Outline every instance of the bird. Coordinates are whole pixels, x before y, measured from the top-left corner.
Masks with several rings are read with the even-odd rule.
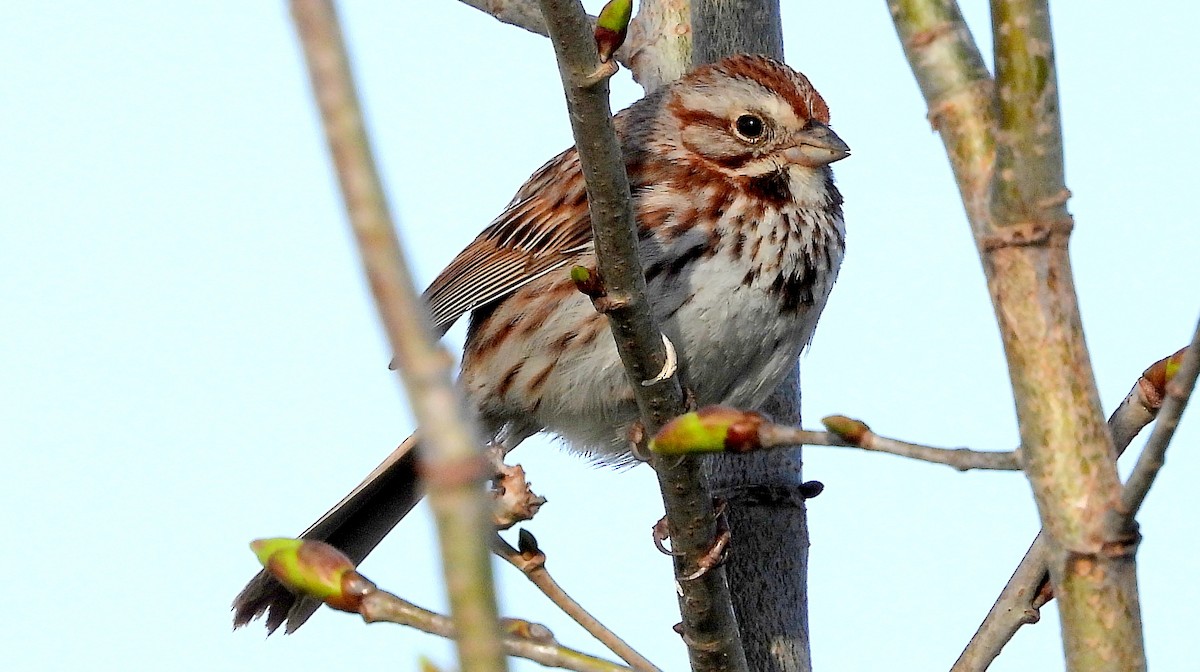
[[[848,156],[849,148],[831,128],[828,106],[805,75],[768,56],[739,54],[697,68],[613,116],[629,180],[639,248],[651,311],[678,355],[678,375],[698,405],[719,404],[752,409],[763,403],[788,373],[810,340],[836,279],[845,250],[843,200],[829,165]],[[603,464],[630,464],[630,436],[640,418],[607,322],[569,276],[571,267],[596,268],[585,184],[576,150],[571,147],[544,164],[521,186],[510,203],[433,281],[423,296],[440,336],[465,315],[469,320],[458,382],[486,437],[510,448],[540,431],[559,436],[570,449]],[[421,498],[413,436],[407,439],[355,489],[302,534],[302,538],[326,541],[359,563]],[[235,628],[265,614],[267,631],[295,631],[321,603],[293,594],[261,571],[233,601]]]

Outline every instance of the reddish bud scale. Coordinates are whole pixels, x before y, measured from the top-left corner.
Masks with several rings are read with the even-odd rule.
[[[626,38],[626,32],[616,32],[609,29],[597,26],[594,35],[598,50],[600,60],[603,64],[609,62],[616,51],[624,42]]]
[[[570,276],[576,287],[583,294],[594,300],[605,296],[605,291],[599,274],[597,271],[581,266],[575,266],[571,268]]]
[[[350,570],[341,577],[341,591],[339,595],[326,598],[325,604],[334,609],[354,613],[360,612],[364,598],[376,590],[375,584],[355,570]]]
[[[1188,348],[1184,347],[1170,356],[1157,361],[1143,372],[1142,378],[1150,384],[1160,397],[1165,395],[1166,384],[1174,377],[1180,367],[1182,360]]]
[[[766,422],[766,418],[760,414],[749,412],[741,412],[741,417],[735,419],[729,424],[724,443],[726,450],[741,453],[762,449],[761,440],[759,432],[760,427]]]
[[[601,62],[606,63],[611,60],[613,55],[625,41],[632,15],[632,0],[612,0],[604,6],[597,18],[597,23],[594,35],[596,42]]]

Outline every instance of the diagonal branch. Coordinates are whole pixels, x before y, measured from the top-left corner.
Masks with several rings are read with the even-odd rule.
[[[549,35],[537,0],[460,0],[461,2],[490,15],[503,23],[515,26],[542,36]]]
[[[1178,365],[1178,370],[1166,385],[1166,396],[1154,428],[1123,490],[1119,512],[1109,521],[1111,534],[1115,534],[1132,526],[1136,515],[1165,460],[1165,453],[1200,374],[1200,323],[1198,323],[1191,343]]]
[[[478,440],[464,402],[450,377],[451,360],[437,343],[427,312],[417,293],[403,257],[370,148],[337,15],[330,0],[293,0],[291,4],[352,229],[359,247],[363,268],[389,339],[399,362],[408,394],[421,428],[421,459],[439,532],[446,583],[450,592],[451,609],[460,634],[457,644],[461,668],[475,672],[499,672],[506,669],[498,626],[489,552],[484,539],[490,528],[490,506],[482,487],[486,471]]]
[[[522,528],[520,532],[521,550],[515,549],[497,534],[492,540],[492,547],[494,552],[518,569],[562,611],[574,620],[589,633],[638,672],[661,672],[656,666],[630,646],[593,616],[569,595],[553,578],[545,567],[546,557],[531,534]]]
[[[631,668],[592,656],[559,644],[544,626],[520,620],[506,619],[506,632],[501,641],[505,653],[510,656],[528,659],[548,667],[572,670],[579,672],[627,672]],[[455,621],[443,615],[422,608],[386,591],[375,589],[363,598],[359,611],[366,623],[387,622],[409,626],[427,633],[460,641],[460,628],[456,628]]]
[[[666,363],[666,354],[645,295],[645,281],[639,258],[627,175],[611,117],[607,77],[596,77],[601,67],[589,23],[578,0],[540,0],[558,59],[578,152],[585,177],[599,272],[606,289],[610,326],[647,431],[652,432],[684,410],[683,394],[675,376],[650,385],[641,383],[656,378]],[[693,670],[744,670],[746,666],[723,569],[717,568],[694,580],[677,582],[684,634]],[[676,556],[676,577],[691,574],[717,534],[713,508],[696,459],[653,461],[661,488]]]
[[[634,78],[649,93],[683,75],[690,67],[692,37],[687,0],[640,0],[637,15],[631,23],[627,41],[616,53],[617,62],[631,70]],[[465,4],[491,15],[501,22],[544,36],[549,35],[538,0],[459,0]],[[594,25],[596,17],[588,15],[588,21]]]
[[[983,672],[1023,625],[1035,623],[1040,619],[1040,609],[1050,598],[1048,568],[1049,550],[1044,532],[1040,532],[975,633],[952,668],[952,672]],[[1173,362],[1178,361],[1186,350],[1181,350],[1172,356],[1161,359],[1146,370],[1107,421],[1118,455],[1124,452],[1138,433],[1158,416],[1166,395]]]

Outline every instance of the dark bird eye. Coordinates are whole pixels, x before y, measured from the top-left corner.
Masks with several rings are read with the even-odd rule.
[[[764,128],[764,121],[759,117],[754,115],[746,114],[737,118],[735,122],[735,127],[739,135],[748,139],[755,139],[762,135]]]

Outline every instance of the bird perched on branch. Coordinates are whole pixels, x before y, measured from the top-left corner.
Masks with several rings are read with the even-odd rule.
[[[829,108],[807,79],[786,65],[763,56],[735,55],[687,74],[616,115],[615,122],[629,178],[648,297],[657,322],[678,353],[679,375],[699,403],[753,408],[761,404],[780,383],[809,341],[835,280],[845,250],[841,200],[829,164],[848,156],[849,149],[829,127]],[[434,281],[424,294],[436,326],[443,333],[463,315],[471,315],[459,381],[487,437],[511,446],[544,430],[562,437],[571,448],[604,463],[629,461],[629,432],[639,413],[605,319],[578,289],[569,272],[572,267],[596,268],[586,193],[577,153],[572,147],[551,160],[532,175],[501,214]],[[304,533],[305,538],[325,540],[360,562],[421,497],[411,436],[351,493]],[[320,603],[293,595],[269,576],[260,572],[233,602],[237,627],[266,612],[268,630],[298,628]]]

